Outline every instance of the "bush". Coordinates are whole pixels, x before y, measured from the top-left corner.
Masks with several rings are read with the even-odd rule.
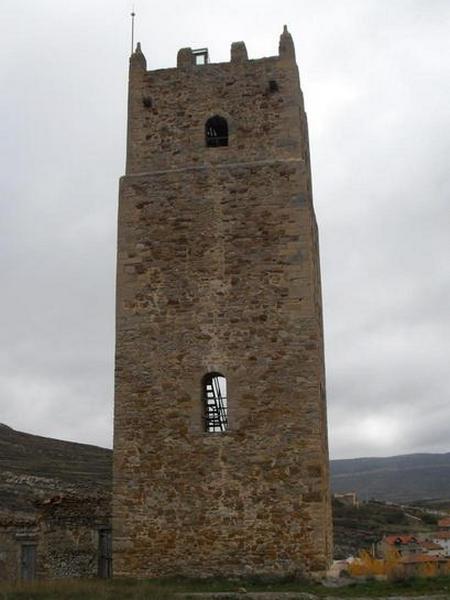
[[[421,516],[421,520],[426,524],[432,525],[436,525],[438,521],[438,519],[436,515],[429,513],[425,513]]]

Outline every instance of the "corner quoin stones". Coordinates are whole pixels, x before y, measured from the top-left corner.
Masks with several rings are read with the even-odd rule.
[[[192,49],[179,50],[177,68],[149,71],[139,45],[130,58],[127,167],[120,184],[118,240],[113,523],[114,575],[143,578],[169,575],[202,576],[288,575],[317,573],[326,570],[332,553],[321,296],[317,226],[313,209],[307,125],[292,39],[285,26],[277,56],[249,61],[244,43],[233,43],[230,63],[198,64]],[[201,384],[206,373],[221,372],[227,379],[229,429],[222,433],[205,432]],[[205,140],[205,123],[216,114],[228,122],[228,146],[209,147]]]

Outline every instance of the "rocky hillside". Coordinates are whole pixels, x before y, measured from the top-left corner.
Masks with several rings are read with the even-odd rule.
[[[111,485],[112,450],[89,445],[52,439],[20,432],[0,424],[0,507],[24,510],[36,495],[46,495],[56,490],[86,488],[109,492]],[[421,500],[450,500],[450,453],[444,454],[417,454],[384,458],[363,458],[331,461],[332,487],[334,492],[356,491],[361,500],[374,499],[400,503]]]
[[[331,461],[332,488],[334,492],[356,491],[361,500],[375,499],[393,502],[408,502],[420,500],[450,500],[450,453],[444,454],[419,454],[403,455],[384,458],[362,458]]]
[[[102,491],[110,492],[111,480],[112,454],[110,450],[88,445],[62,441],[19,432],[0,424],[0,510],[32,511],[35,501],[63,492]]]

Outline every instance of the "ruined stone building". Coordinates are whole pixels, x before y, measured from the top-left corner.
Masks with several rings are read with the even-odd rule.
[[[112,570],[111,547],[111,451],[87,445],[45,438],[16,431],[0,423],[0,582],[8,582],[74,578],[109,577]]]
[[[116,576],[150,577],[174,574],[193,576],[291,575],[321,572],[328,566],[332,551],[318,235],[312,200],[308,131],[292,38],[285,27],[277,56],[249,60],[244,42],[232,43],[230,63],[210,64],[207,50],[180,49],[176,68],[149,71],[139,44],[130,59],[127,162],[120,184],[118,239],[116,376],[113,505],[113,563]]]
[[[87,492],[82,495],[57,495],[35,504],[34,510],[25,513],[14,510],[0,509],[0,582],[6,582],[104,577],[110,577],[112,570],[110,543],[110,500],[108,496],[91,495]]]

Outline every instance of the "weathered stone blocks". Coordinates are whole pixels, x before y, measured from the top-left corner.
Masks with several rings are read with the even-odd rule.
[[[150,577],[173,574],[194,576],[267,574],[280,576],[325,570],[331,557],[331,541],[322,321],[317,231],[312,203],[307,128],[292,40],[287,31],[281,37],[280,56],[248,61],[243,43],[234,45],[231,63],[194,65],[185,49],[178,55],[178,68],[146,72],[143,57],[131,58],[130,77],[127,172],[120,184],[117,289],[117,328],[114,470],[114,572],[120,576]],[[222,433],[206,433],[203,420],[202,381],[205,373],[219,372],[227,378],[229,430]],[[208,147],[204,124],[216,113],[228,121],[228,146]]]

